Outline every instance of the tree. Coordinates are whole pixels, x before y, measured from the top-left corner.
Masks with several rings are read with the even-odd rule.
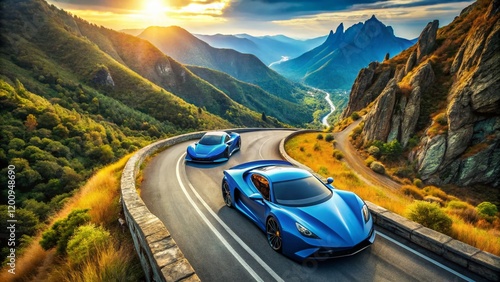
[[[38,124],[36,117],[32,114],[29,114],[26,119],[26,120],[24,124],[29,132],[31,132],[35,130]]]
[[[267,121],[267,117],[265,113],[266,112],[262,112],[261,120],[262,119],[265,123]]]

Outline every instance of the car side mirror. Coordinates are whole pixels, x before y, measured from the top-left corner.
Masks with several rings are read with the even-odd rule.
[[[334,182],[334,178],[332,177],[328,177],[327,180],[327,184],[332,184]]]
[[[261,194],[257,193],[254,193],[249,196],[249,197],[251,200],[258,201],[263,201],[263,198]]]

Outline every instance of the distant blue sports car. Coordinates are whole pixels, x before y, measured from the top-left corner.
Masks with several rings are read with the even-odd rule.
[[[224,176],[222,182],[222,195],[226,205],[237,209],[257,224],[257,226],[267,234],[267,240],[272,249],[285,255],[295,260],[302,261],[306,259],[322,259],[352,255],[370,246],[374,242],[375,237],[373,221],[367,206],[357,195],[351,192],[338,190],[331,185],[333,179],[329,178],[326,185],[308,171],[298,168],[287,162],[275,160],[264,160],[241,164],[224,171]]]
[[[229,133],[221,131],[217,131],[215,132],[207,132],[199,141],[188,146],[185,160],[195,162],[220,162],[227,161],[233,153],[241,148],[241,136],[237,133],[231,132]]]

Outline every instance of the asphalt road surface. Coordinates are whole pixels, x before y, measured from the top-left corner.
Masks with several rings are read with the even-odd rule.
[[[236,210],[228,208],[224,205],[221,192],[222,171],[243,162],[265,159],[280,159],[278,148],[279,142],[292,131],[271,130],[242,133],[242,149],[231,157],[229,161],[219,164],[193,164],[184,162],[185,151],[188,145],[194,141],[183,143],[170,147],[153,158],[144,170],[144,181],[141,188],[141,195],[149,210],[162,220],[178,245],[202,281],[381,281],[481,281],[479,277],[436,256],[397,238],[386,231],[377,228],[377,236],[372,246],[353,256],[322,261],[310,261],[298,263],[273,251],[268,245],[264,233],[248,219]]]

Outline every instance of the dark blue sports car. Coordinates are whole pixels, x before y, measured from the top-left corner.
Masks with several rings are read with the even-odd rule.
[[[222,196],[227,206],[236,208],[257,224],[257,226],[267,234],[267,240],[272,249],[298,261],[302,261],[306,259],[324,259],[352,255],[370,246],[374,242],[375,237],[373,221],[367,206],[357,195],[351,192],[335,189],[331,184],[334,180],[329,177],[327,185],[307,171],[296,167],[288,162],[275,160],[265,160],[246,163],[225,170],[222,182]]]
[[[188,146],[185,160],[195,162],[220,162],[227,161],[233,153],[241,148],[241,138],[239,134],[232,132],[217,131],[215,132],[207,132],[199,141]]]

